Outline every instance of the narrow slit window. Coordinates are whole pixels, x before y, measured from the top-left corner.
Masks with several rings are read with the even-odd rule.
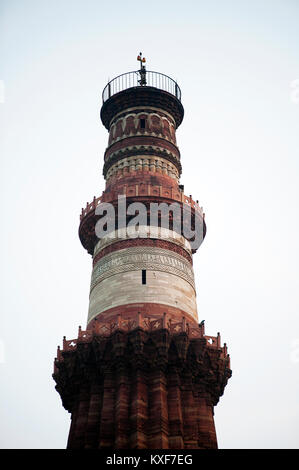
[[[141,129],[145,129],[145,120],[146,119],[142,118],[140,120],[140,127]]]
[[[144,284],[145,286],[146,282],[146,270],[142,270],[142,284]]]

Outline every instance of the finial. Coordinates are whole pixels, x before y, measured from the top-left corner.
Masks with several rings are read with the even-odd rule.
[[[142,63],[145,63],[146,61],[145,57],[142,57],[142,53],[141,51],[137,57],[137,59],[140,63],[141,67],[142,70],[143,65],[142,67]]]
[[[140,75],[140,80],[138,80],[138,83],[142,86],[146,85],[146,69],[144,65],[141,65],[146,62],[146,60],[143,56],[142,58],[142,54],[141,51],[137,57],[137,59],[140,63],[140,70],[138,71]]]

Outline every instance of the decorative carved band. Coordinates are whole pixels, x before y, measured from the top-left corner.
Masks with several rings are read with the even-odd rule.
[[[91,291],[98,283],[107,278],[116,274],[131,271],[146,270],[166,272],[180,277],[189,283],[195,291],[193,268],[191,264],[183,257],[168,250],[151,247],[131,247],[111,253],[100,259],[93,269],[91,284]]]
[[[130,115],[134,115],[138,114],[141,118],[140,113],[148,113],[154,115],[156,114],[162,118],[165,117],[175,126],[176,125],[175,120],[174,120],[172,115],[168,113],[164,110],[160,108],[152,107],[149,106],[145,108],[144,106],[134,106],[130,108],[128,108],[117,114],[114,117],[110,124],[110,128],[119,118],[127,117],[126,116]]]
[[[170,249],[175,252],[185,257],[190,260],[192,252],[189,242],[184,237],[169,229],[160,227],[144,226],[139,226],[140,233],[146,234],[146,237],[134,238],[131,237],[127,229],[120,229],[99,240],[94,249],[94,258],[103,250],[110,245],[128,240],[135,246],[141,245],[146,246],[156,246],[160,248]],[[188,256],[184,256],[180,251],[180,248],[186,252]],[[163,246],[161,243],[162,241],[168,244]]]
[[[97,206],[103,202],[109,202],[115,199],[116,201],[118,195],[126,195],[126,197],[143,196],[149,197],[150,196],[158,196],[164,199],[171,199],[186,204],[195,210],[201,217],[205,217],[202,206],[201,208],[197,200],[196,202],[192,199],[192,195],[188,196],[182,191],[178,189],[176,190],[167,187],[159,186],[148,183],[147,184],[139,183],[135,185],[125,185],[121,188],[115,187],[115,191],[111,192],[107,195],[104,191],[98,198],[94,197],[92,202],[86,204],[86,207],[81,209],[80,222],[86,216],[92,212],[94,212]]]
[[[175,155],[178,160],[180,160],[180,152],[177,146],[168,140],[163,137],[154,136],[150,135],[145,135],[142,134],[134,136],[129,136],[123,139],[117,141],[110,145],[106,150],[104,156],[104,160],[106,161],[112,153],[125,148],[134,146],[139,147],[145,146],[146,147],[152,146],[154,148],[156,147],[167,150],[169,152]]]
[[[83,331],[79,325],[78,339],[67,340],[63,337],[63,351],[72,351],[76,349],[78,343],[90,342],[94,336],[109,336],[117,331],[124,331],[129,332],[141,328],[146,331],[154,331],[162,329],[167,329],[172,334],[178,334],[187,333],[190,339],[204,339],[207,347],[221,351],[220,358],[227,359],[227,365],[230,369],[230,357],[227,351],[227,347],[226,342],[221,346],[221,338],[219,333],[215,336],[208,336],[205,334],[204,321],[197,325],[190,325],[183,317],[181,321],[176,322],[169,319],[166,313],[160,317],[144,316],[140,313],[135,321],[122,315],[118,315],[116,321],[104,322],[98,321],[93,323],[92,329]],[[60,361],[63,360],[62,351],[58,345],[56,360]]]
[[[112,164],[106,174],[107,185],[110,179],[116,177],[127,177],[134,172],[150,172],[154,174],[161,174],[166,175],[172,178],[178,183],[179,177],[179,173],[177,167],[171,163],[167,159],[155,156],[156,157],[143,156],[141,155],[136,158],[137,156],[125,157]]]
[[[173,119],[169,119],[164,113],[152,112],[141,111],[137,112],[132,112],[124,113],[111,123],[109,135],[109,140],[108,144],[109,146],[115,142],[127,137],[130,137],[134,135],[148,135],[157,136],[168,140],[176,145],[175,126]],[[141,119],[142,121],[142,127],[141,124]]]
[[[180,162],[177,155],[166,149],[162,147],[150,145],[135,145],[131,146],[126,147],[111,153],[107,157],[103,167],[103,174],[106,179],[107,173],[111,166],[121,160],[127,157],[133,157],[154,156],[162,158],[168,161],[174,165],[177,169],[180,175],[182,170]]]
[[[108,254],[126,248],[139,246],[146,247],[144,246],[155,247],[161,249],[166,249],[174,252],[185,258],[188,262],[192,264],[192,257],[185,249],[170,241],[156,239],[146,238],[139,238],[135,239],[131,239],[119,241],[112,243],[104,248],[95,255],[93,259],[93,267],[102,258]]]

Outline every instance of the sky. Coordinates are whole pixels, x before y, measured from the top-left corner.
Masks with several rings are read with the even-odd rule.
[[[1,270],[0,363],[0,447],[8,449],[65,449],[71,416],[63,408],[52,377],[54,357],[64,335],[69,339],[77,338],[78,326],[86,327],[92,259],[79,243],[78,232],[80,209],[104,190],[102,167],[109,136],[100,121],[101,93],[108,80],[120,74],[138,69],[137,56],[141,51],[147,60],[147,69],[167,74],[178,82],[186,115],[176,134],[183,168],[181,180],[186,193],[199,201],[206,215],[207,235],[194,260],[199,321],[205,320],[206,335],[216,335],[219,331],[231,357],[232,376],[215,410],[215,420],[219,449],[299,448],[299,342],[298,222],[299,48],[299,4],[297,0],[209,0],[162,1],[42,0],[0,0],[0,138]]]

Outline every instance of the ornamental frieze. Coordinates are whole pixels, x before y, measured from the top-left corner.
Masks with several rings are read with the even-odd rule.
[[[160,271],[169,273],[180,277],[186,280],[195,290],[193,269],[191,264],[182,256],[168,250],[154,248],[152,247],[136,247],[129,248],[115,252],[103,257],[99,261],[94,267],[92,274],[91,285],[91,290],[102,280],[119,273],[142,270]]]

